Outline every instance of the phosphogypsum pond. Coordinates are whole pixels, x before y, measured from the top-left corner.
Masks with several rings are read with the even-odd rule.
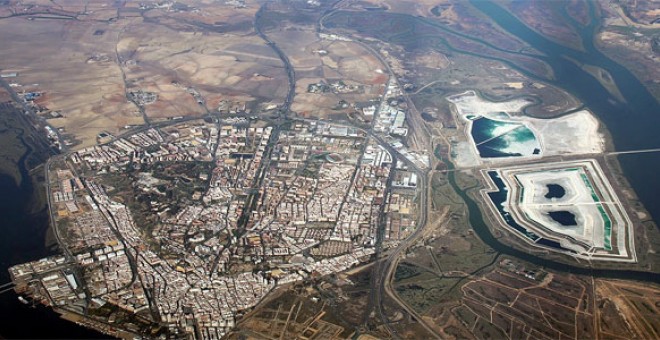
[[[541,151],[540,143],[530,128],[523,123],[509,121],[484,117],[479,115],[475,115],[467,118],[472,121],[470,133],[480,157],[485,158],[491,158],[538,155]],[[501,113],[500,117],[507,114]]]

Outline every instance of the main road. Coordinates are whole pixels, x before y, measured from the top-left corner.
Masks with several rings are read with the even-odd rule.
[[[427,223],[428,203],[427,205],[428,194],[427,190],[429,171],[420,168],[413,162],[401,154],[388,143],[381,136],[376,134],[371,129],[366,132],[373,138],[394,157],[402,162],[415,172],[420,180],[418,187],[420,197],[419,208],[419,217],[415,231],[392,250],[385,260],[379,260],[382,250],[380,241],[376,243],[376,261],[383,261],[376,264],[372,273],[372,289],[370,301],[365,312],[365,323],[367,322],[369,313],[375,308],[383,324],[393,336],[398,337],[396,333],[389,325],[389,321],[384,312],[384,295],[387,294],[409,314],[417,320],[419,324],[435,337],[439,338],[438,334],[422,319],[420,315],[397,296],[391,289],[392,278],[398,264],[400,256],[423,234]],[[408,107],[409,111],[406,119],[413,130],[419,133],[427,132],[412,115],[420,116],[409,96],[404,91],[403,96]],[[359,40],[351,39],[356,43],[363,47],[379,60],[389,75],[389,79],[397,84],[401,88],[395,74],[386,60],[369,45]],[[318,29],[319,33],[326,29],[322,22],[337,9],[331,9],[319,19]]]
[[[384,312],[384,299],[386,293],[420,324],[428,332],[436,338],[441,337],[423,320],[421,316],[403,301],[392,291],[391,287],[392,279],[400,258],[402,254],[424,234],[427,224],[428,194],[427,190],[429,171],[421,169],[413,162],[401,154],[389,144],[384,142],[380,137],[370,132],[371,136],[378,141],[380,145],[415,172],[420,180],[417,189],[419,193],[419,217],[415,231],[408,237],[396,246],[383,261],[375,266],[373,274],[372,285],[372,299],[370,307],[374,307],[384,325],[391,332],[393,336],[397,336],[395,331],[389,325],[389,321]],[[377,255],[380,255],[381,249],[377,249]]]
[[[255,16],[254,23],[254,27],[255,31],[260,38],[265,41],[267,45],[271,47],[282,61],[288,78],[288,90],[286,98],[281,109],[285,117],[287,116],[294,98],[295,96],[295,88],[296,84],[295,71],[288,58],[284,52],[280,49],[278,45],[269,38],[263,31],[260,25],[259,21],[263,14],[268,3],[268,2],[260,7]]]

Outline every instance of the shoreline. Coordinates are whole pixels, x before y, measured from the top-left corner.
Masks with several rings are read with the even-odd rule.
[[[0,188],[4,195],[0,199],[0,211],[3,215],[3,238],[0,242],[0,263],[2,263],[2,283],[10,278],[9,267],[21,263],[56,254],[60,251],[51,236],[52,232],[47,214],[48,209],[44,184],[40,169],[47,161],[45,156],[51,150],[43,150],[45,134],[40,134],[38,130],[25,125],[29,124],[18,107],[5,106],[3,112],[3,122],[12,127],[2,132],[16,134],[11,138],[17,138],[16,144],[19,148],[4,148],[3,152],[18,160],[10,165],[14,171],[0,171]],[[0,316],[3,320],[3,325],[0,329],[0,337],[9,338],[27,337],[32,338],[60,337],[65,338],[100,338],[107,337],[89,328],[80,326],[60,318],[59,313],[53,313],[53,309],[39,305],[35,309],[17,300],[20,295],[14,290],[0,296],[3,306]],[[39,321],[44,327],[23,327],[28,322]]]

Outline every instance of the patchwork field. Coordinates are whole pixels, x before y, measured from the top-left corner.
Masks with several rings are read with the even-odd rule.
[[[59,6],[47,1],[21,1],[2,8],[8,15],[0,20],[0,41],[7,42],[0,53],[0,71],[17,73],[17,77],[11,79],[19,93],[34,92],[42,95],[35,101],[46,115],[57,112],[48,122],[80,142],[77,148],[96,144],[98,134],[104,131],[117,134],[127,127],[175,117],[196,116],[209,113],[238,112],[255,113],[281,104],[288,90],[281,84],[288,79],[278,55],[253,32],[252,21],[259,5],[249,1],[243,9],[230,4],[220,5],[211,1],[181,3],[175,7],[159,7],[152,4],[141,6],[136,2],[110,6],[104,1],[81,2],[69,1]]]
[[[321,35],[316,32],[316,27],[307,23],[293,23],[291,18],[284,16],[272,26],[268,26],[267,34],[288,57],[295,72],[296,80],[296,94],[291,110],[305,117],[329,118],[327,117],[346,118],[346,114],[354,114],[361,103],[377,100],[384,92],[384,86],[388,79],[384,65],[369,50],[359,43],[346,38]]]

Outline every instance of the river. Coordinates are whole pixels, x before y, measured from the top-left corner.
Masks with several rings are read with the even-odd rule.
[[[546,38],[528,27],[505,9],[492,2],[471,0],[473,5],[506,31],[522,40],[545,55],[543,59],[554,71],[555,79],[548,82],[563,89],[579,98],[605,125],[610,133],[617,151],[621,151],[660,148],[660,134],[656,131],[660,124],[660,104],[647,89],[629,70],[607,57],[594,46],[594,35],[601,22],[593,7],[593,3],[589,2],[591,19],[589,26],[582,26],[572,21],[573,28],[580,34],[585,50],[581,51],[567,47]],[[618,157],[624,173],[643,204],[655,221],[660,220],[660,203],[657,199],[657,194],[660,190],[660,181],[657,180],[656,169],[660,169],[660,154],[655,153],[625,155]],[[618,86],[625,102],[619,102],[591,75],[566,57],[582,63],[597,66],[608,71]]]
[[[538,55],[510,51],[511,54],[519,54],[545,62],[553,71],[554,79],[546,79],[518,66],[514,61],[490,55],[488,51],[478,52],[463,50],[441,39],[435,39],[439,44],[453,52],[501,62],[533,80],[542,81],[561,88],[581,100],[587,108],[591,110],[607,128],[617,151],[628,151],[660,148],[660,135],[656,130],[660,123],[660,105],[650,92],[629,70],[606,56],[596,48],[594,38],[602,20],[597,16],[593,2],[588,2],[590,21],[589,25],[583,26],[573,20],[569,22],[583,40],[584,50],[576,50],[553,41],[531,29],[502,7],[490,1],[470,0],[471,4],[486,15],[492,21],[542,54]],[[660,220],[660,202],[655,198],[660,190],[660,181],[656,179],[655,169],[660,169],[660,153],[641,153],[618,156],[622,169],[631,186],[636,192],[638,197],[655,221]],[[423,31],[425,25],[429,25],[470,41],[499,50],[495,41],[485,41],[456,31],[435,21],[406,14],[391,13],[386,15],[380,14],[382,20],[401,20],[400,26],[390,28],[385,24],[383,28],[403,31],[380,37],[398,44],[403,43],[391,37],[408,34],[404,29]],[[618,100],[590,73],[577,65],[591,65],[607,71],[620,90],[623,101]],[[414,48],[425,46],[433,48],[430,38],[423,41],[412,43],[407,47]],[[348,29],[356,29],[365,34],[378,34],[378,31],[369,31],[373,27],[363,28],[342,27]],[[423,24],[418,27],[407,23],[411,21]],[[357,12],[344,11],[346,15],[358,15]],[[333,27],[333,22],[327,22],[325,27]],[[334,25],[343,26],[344,22],[340,21]],[[369,14],[359,13],[361,17]]]
[[[56,250],[46,248],[45,241],[49,223],[47,210],[43,203],[43,197],[38,197],[40,190],[35,190],[40,183],[34,183],[25,164],[33,149],[23,140],[25,132],[32,130],[23,126],[15,126],[16,130],[23,130],[15,142],[23,144],[25,152],[20,158],[16,165],[22,177],[19,183],[11,176],[0,173],[0,229],[2,233],[0,240],[0,285],[10,281],[8,268],[13,265],[36,260],[56,253]],[[12,291],[0,294],[0,338],[107,338],[107,336],[62,319],[50,309],[42,306],[30,307],[19,302],[16,294]],[[11,113],[2,112],[0,119],[6,118],[7,114],[21,114],[16,112]]]
[[[454,167],[452,163],[444,161],[448,168],[448,179],[451,186],[461,197],[466,203],[471,226],[482,241],[499,253],[515,257],[543,267],[563,272],[569,272],[577,274],[606,278],[624,279],[651,282],[660,282],[660,273],[652,273],[640,271],[628,270],[593,269],[574,266],[550,260],[529,254],[525,252],[504,244],[493,236],[484,220],[483,216],[477,203],[467,193],[460,189],[456,181]]]
[[[574,50],[551,41],[530,29],[507,11],[495,4],[483,1],[471,1],[475,6],[503,28],[546,55],[544,59],[553,68],[557,80],[549,82],[572,93],[586,104],[601,120],[607,127],[611,134],[617,151],[656,148],[660,147],[660,135],[656,130],[660,123],[660,108],[657,101],[630,71],[605,56],[593,46],[594,29],[599,24],[591,7],[592,25],[578,29],[585,43],[585,52]],[[627,279],[654,282],[660,282],[660,274],[625,270],[604,270],[586,269],[552,261],[534,256],[501,243],[490,233],[477,203],[457,186],[454,171],[449,171],[449,181],[452,186],[466,202],[471,225],[482,240],[496,251],[556,270],[600,277]],[[660,168],[660,156],[655,153],[640,154],[625,155],[618,157],[626,176],[642,202],[657,222],[660,215],[660,204],[655,197],[660,190],[660,183],[655,172]],[[578,61],[598,66],[609,71],[619,87],[626,103],[616,102],[597,80],[563,56],[569,56]],[[448,168],[453,169],[453,165],[447,162]]]
[[[473,5],[483,12],[501,27],[546,55],[544,59],[553,69],[556,79],[549,82],[566,90],[580,99],[600,118],[610,132],[617,151],[654,148],[660,147],[660,135],[656,130],[660,125],[660,108],[657,101],[630,71],[603,55],[594,45],[594,29],[599,23],[591,7],[592,24],[583,28],[576,26],[584,42],[585,51],[578,51],[553,42],[530,29],[508,12],[495,4],[483,1],[472,1]],[[9,282],[7,268],[13,264],[35,260],[53,253],[43,245],[48,224],[46,209],[32,212],[33,192],[33,183],[24,164],[18,164],[24,180],[18,184],[9,176],[0,174],[0,226],[4,234],[0,238],[0,283]],[[18,302],[15,293],[0,294],[0,336],[8,338],[99,338],[103,335],[60,319],[55,313],[43,307],[32,308]],[[450,182],[467,203],[471,224],[481,239],[496,251],[523,259],[552,269],[596,276],[659,282],[660,275],[635,271],[593,270],[575,267],[539,258],[500,243],[490,233],[475,201],[459,190],[453,175],[450,171]],[[660,182],[657,178],[656,169],[660,169],[660,157],[656,153],[620,156],[620,161],[626,176],[642,202],[656,221],[660,218],[660,204],[655,197],[660,190]],[[615,101],[599,82],[564,56],[605,69],[611,74],[626,101],[625,103]],[[33,321],[37,327],[30,326]]]

